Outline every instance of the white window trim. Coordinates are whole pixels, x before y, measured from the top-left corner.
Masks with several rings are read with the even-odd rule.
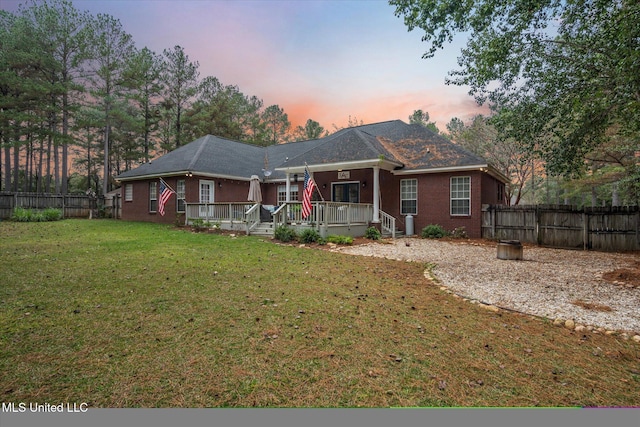
[[[472,193],[471,182],[471,176],[454,176],[450,178],[450,189],[449,193],[450,205],[450,216],[463,217],[470,217],[472,213],[471,207],[471,197]],[[468,178],[469,184],[469,198],[452,198],[452,189],[453,179],[459,179],[462,178]],[[469,208],[468,213],[464,214],[455,214],[452,212],[453,204],[453,200],[469,200]]]
[[[417,178],[406,178],[400,180],[399,197],[399,205],[400,203],[399,209],[400,215],[418,215],[418,182]],[[403,199],[402,194],[402,183],[407,181],[415,181],[415,199]],[[416,204],[415,209],[415,213],[403,213],[403,207],[402,202],[405,200],[415,200]]]
[[[125,185],[124,197],[124,201],[128,202],[133,201],[133,184],[129,183],[128,183],[126,184]]]
[[[183,210],[179,210],[180,206],[180,200],[183,200],[186,196],[186,180],[182,179],[178,179],[176,182],[176,212],[179,213],[185,213],[186,211],[186,202],[182,202],[183,208]],[[183,187],[181,192],[179,183],[183,182]]]
[[[157,212],[158,194],[157,192],[158,190],[157,182],[153,181],[149,183],[149,212],[153,212],[151,213]],[[155,210],[152,209],[152,201],[156,201],[156,206]],[[153,186],[154,191],[150,191]]]
[[[278,205],[282,204],[286,202],[286,185],[282,184],[283,185],[278,185],[277,190],[277,201]],[[299,194],[299,188],[298,184],[291,184],[289,189],[290,197],[290,201],[297,201]],[[280,200],[281,195],[285,196],[285,200]]]

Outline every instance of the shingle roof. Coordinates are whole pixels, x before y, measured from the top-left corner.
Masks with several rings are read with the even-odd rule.
[[[453,143],[444,137],[435,133],[429,129],[417,124],[407,124],[399,120],[363,126],[357,128],[376,136],[382,146],[389,151],[404,164],[403,171],[420,170],[449,167],[478,166],[486,165],[486,160]]]
[[[187,144],[135,169],[125,172],[117,177],[120,179],[126,179],[136,177],[157,176],[174,174],[187,172],[212,174],[224,176],[249,179],[251,175],[256,174],[264,166],[264,147],[244,143],[208,135]]]
[[[289,143],[262,147],[208,135],[183,146],[149,163],[119,175],[118,179],[129,179],[176,174],[190,172],[249,180],[254,173],[262,176],[266,158],[272,174],[268,179],[281,179],[285,177],[284,168],[353,162],[379,159],[383,158],[395,167],[407,172],[452,167],[485,166],[485,160],[467,151],[443,137],[420,125],[411,125],[398,120],[384,122],[343,129],[329,136],[316,140]]]

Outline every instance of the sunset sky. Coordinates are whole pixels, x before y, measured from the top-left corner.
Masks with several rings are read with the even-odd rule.
[[[293,125],[300,125],[310,118],[318,122],[327,129],[346,126],[349,116],[368,123],[397,119],[408,121],[408,116],[416,109],[427,111],[442,131],[453,116],[465,120],[482,111],[467,94],[468,88],[445,85],[446,72],[457,68],[456,59],[465,40],[463,36],[431,59],[421,59],[428,46],[421,41],[422,31],[408,32],[403,20],[394,15],[394,8],[385,1],[375,0],[343,1],[303,1],[141,0],[74,0],[75,8],[93,13],[107,13],[120,20],[125,31],[132,35],[138,48],[146,47],[158,53],[177,45],[182,46],[192,61],[199,61],[200,78],[215,76],[224,84],[236,84],[245,95],[256,96],[264,101],[265,106],[277,104],[284,109]],[[0,8],[15,12],[22,1],[0,0]]]

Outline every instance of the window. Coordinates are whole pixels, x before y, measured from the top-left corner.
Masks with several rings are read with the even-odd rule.
[[[125,196],[125,201],[133,201],[133,184],[125,184],[125,191],[124,198]]]
[[[286,185],[280,185],[278,186],[278,190],[277,201],[278,205],[282,204],[286,202]],[[298,185],[291,185],[290,188],[290,200],[293,201],[297,201],[298,199]]]
[[[450,211],[453,216],[470,216],[470,177],[452,177],[450,184],[451,206]]]
[[[177,212],[185,212],[185,180],[181,179],[177,181],[176,189],[177,205]]]
[[[417,215],[417,179],[404,179],[400,181],[400,191],[401,213],[403,215]]]
[[[359,203],[360,182],[350,182],[348,183],[332,183],[332,201],[336,202],[353,203]]]
[[[156,212],[157,210],[157,183],[158,182],[154,181],[149,183],[149,211],[152,212]]]

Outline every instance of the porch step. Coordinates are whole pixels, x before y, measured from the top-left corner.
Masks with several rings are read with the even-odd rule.
[[[252,235],[263,236],[272,236],[274,235],[274,231],[271,223],[260,223],[255,227],[251,230],[250,234]]]
[[[396,229],[395,233],[395,237],[398,238],[404,236],[405,232],[397,229]],[[389,232],[382,232],[381,235],[384,238],[391,238],[391,235],[393,235]]]

